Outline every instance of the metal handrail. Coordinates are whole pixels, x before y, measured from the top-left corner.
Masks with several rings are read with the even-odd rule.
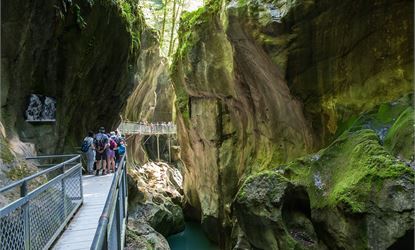
[[[44,159],[59,158],[72,157],[79,156],[79,154],[68,154],[64,155],[45,155],[37,156],[25,157],[26,160]]]
[[[109,193],[107,197],[106,202],[99,220],[97,229],[91,246],[91,250],[106,249],[123,249],[125,238],[125,234],[127,217],[128,197],[127,178],[126,153],[122,158],[118,166],[118,168],[113,178]]]
[[[177,128],[175,124],[144,124],[133,122],[124,122],[119,125],[118,130],[122,132],[123,133],[129,134],[131,133],[147,135],[152,134],[176,134],[177,132]]]
[[[83,202],[82,177],[82,165],[79,154],[53,167],[30,176],[2,188],[0,193],[5,192],[17,186],[20,186],[20,198],[0,209],[0,235],[1,249],[48,249],[56,239]],[[61,173],[52,179],[28,193],[27,186],[27,182],[41,175],[45,174],[58,169],[62,169]],[[65,167],[73,163],[75,164],[65,171]],[[64,156],[51,156],[46,158],[59,158]]]
[[[5,187],[1,188],[0,189],[0,194],[18,186],[22,186],[23,185],[29,181],[40,176],[63,167],[68,164],[72,162],[74,162],[78,159],[80,159],[80,155],[74,155],[76,156],[72,158],[45,170],[43,170],[30,176],[24,178],[18,181],[12,183]],[[60,156],[55,156],[57,157],[52,157],[50,158],[55,158]]]

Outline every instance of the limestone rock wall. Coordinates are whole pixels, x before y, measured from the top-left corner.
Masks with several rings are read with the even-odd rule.
[[[38,154],[43,154],[66,151],[73,152],[74,146],[78,146],[88,130],[95,130],[100,126],[105,126],[108,130],[115,128],[120,119],[119,114],[126,103],[126,99],[135,87],[134,74],[137,68],[136,61],[139,54],[141,34],[144,26],[140,14],[133,1],[126,1],[122,4],[108,0],[90,1],[10,1],[2,2],[1,27],[2,31],[1,66],[1,118],[6,130],[8,140],[16,139],[29,143],[35,143]],[[57,118],[55,123],[25,123],[24,112],[27,106],[27,96],[33,93],[54,97],[57,101]]]
[[[171,84],[168,68],[167,59],[160,56],[159,39],[157,32],[151,29],[146,29],[142,35],[141,52],[137,61],[138,69],[135,75],[135,81],[138,83],[135,89],[128,98],[127,103],[122,115],[124,120],[136,122],[168,122],[173,120],[173,103],[175,96],[172,83]],[[129,161],[135,164],[141,164],[146,163],[153,148],[147,148],[143,147],[145,141],[149,142],[149,146],[155,145],[155,141],[140,135],[128,136],[127,142],[129,146]]]
[[[201,219],[202,224],[213,240],[219,241],[222,248],[230,248],[228,237],[231,233],[233,221],[232,204],[237,191],[246,177],[260,171],[281,165],[325,147],[352,125],[361,114],[382,103],[388,103],[412,92],[413,74],[413,1],[366,1],[357,3],[352,1],[212,1],[205,7],[182,17],[179,38],[179,47],[172,68],[172,76],[176,93],[177,120],[182,159],[185,163],[184,178],[184,189],[189,214]]]

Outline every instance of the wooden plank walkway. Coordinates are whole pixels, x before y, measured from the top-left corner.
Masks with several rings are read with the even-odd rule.
[[[83,204],[61,236],[53,248],[57,250],[65,250],[69,249],[73,250],[90,249],[98,224],[99,219],[102,213],[114,174],[96,176],[88,175],[82,177],[83,185],[83,195],[84,199]]]

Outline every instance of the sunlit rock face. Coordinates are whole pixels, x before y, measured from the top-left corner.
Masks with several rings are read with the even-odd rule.
[[[228,237],[236,221],[233,203],[235,195],[246,177],[258,172],[276,167],[326,147],[357,121],[360,115],[384,103],[391,104],[396,100],[411,93],[413,76],[413,3],[405,1],[397,2],[377,1],[356,3],[351,1],[297,1],[289,3],[282,1],[213,1],[206,7],[183,17],[179,34],[179,45],[172,68],[172,75],[176,93],[177,120],[182,158],[186,166],[184,176],[184,191],[190,214],[201,219],[203,226],[213,240],[219,241],[224,249],[233,246]],[[387,139],[389,153],[395,147],[391,144],[399,139]],[[322,176],[317,175],[313,177],[322,185]],[[400,124],[408,123],[404,116]],[[310,231],[311,239],[317,236]],[[401,152],[403,143],[398,143]],[[392,125],[395,121],[391,120],[387,123]],[[399,133],[389,137],[397,138]],[[363,125],[373,130],[371,125]],[[396,239],[401,232],[391,238]],[[408,108],[412,102],[406,102]]]
[[[140,14],[136,8],[131,9],[135,18],[125,13],[125,7],[111,1],[4,1],[1,16],[2,27],[1,107],[2,121],[6,129],[7,139],[19,138],[23,141],[35,143],[37,152],[41,154],[60,152],[64,150],[73,152],[88,130],[95,130],[100,126],[105,126],[108,130],[115,127],[120,118],[119,113],[122,109],[128,96],[135,86],[134,75],[136,68],[136,59],[139,53],[139,41],[144,24],[140,18]],[[30,123],[25,121],[24,115],[30,94],[38,94],[56,98],[56,122],[48,123]]]
[[[164,163],[157,163],[149,162],[143,165],[130,167],[129,172],[129,227],[131,231],[142,232],[137,235],[143,235],[143,228],[149,228],[150,232],[156,231],[162,235],[158,237],[164,240],[163,236],[167,237],[172,234],[177,233],[184,230],[184,218],[181,206],[183,198],[182,183],[182,176],[179,170]],[[149,244],[152,241],[147,239]]]
[[[122,114],[123,119],[127,121],[138,122],[146,122],[151,123],[172,121],[173,103],[175,97],[173,87],[171,83],[168,71],[168,60],[160,55],[159,38],[157,31],[149,28],[142,32],[142,40],[140,52],[137,62],[137,71],[134,78],[138,85],[128,98],[126,106]],[[127,141],[129,148],[129,161],[133,164],[142,164],[147,162],[150,151],[143,147],[143,142],[149,139],[141,135],[129,135]],[[156,144],[151,139],[150,144]]]
[[[391,102],[412,91],[413,69],[413,2],[405,1],[396,1],[392,2],[381,0],[367,2],[339,1],[322,1],[261,1],[241,1],[235,6],[228,6],[228,11],[243,20],[245,29],[262,48],[283,73],[293,95],[301,100],[307,120],[311,122],[313,131],[320,136],[316,138],[319,145],[324,146],[344,131],[361,111],[366,111],[381,103]]]

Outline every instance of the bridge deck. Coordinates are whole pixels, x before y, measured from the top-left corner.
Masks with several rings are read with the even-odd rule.
[[[99,217],[101,216],[112,181],[114,174],[110,174],[103,176],[94,176],[90,175],[84,176],[82,180],[83,184],[83,193],[84,199],[83,204],[59,239],[53,248],[54,249],[69,249],[73,250],[90,249],[98,224]]]

